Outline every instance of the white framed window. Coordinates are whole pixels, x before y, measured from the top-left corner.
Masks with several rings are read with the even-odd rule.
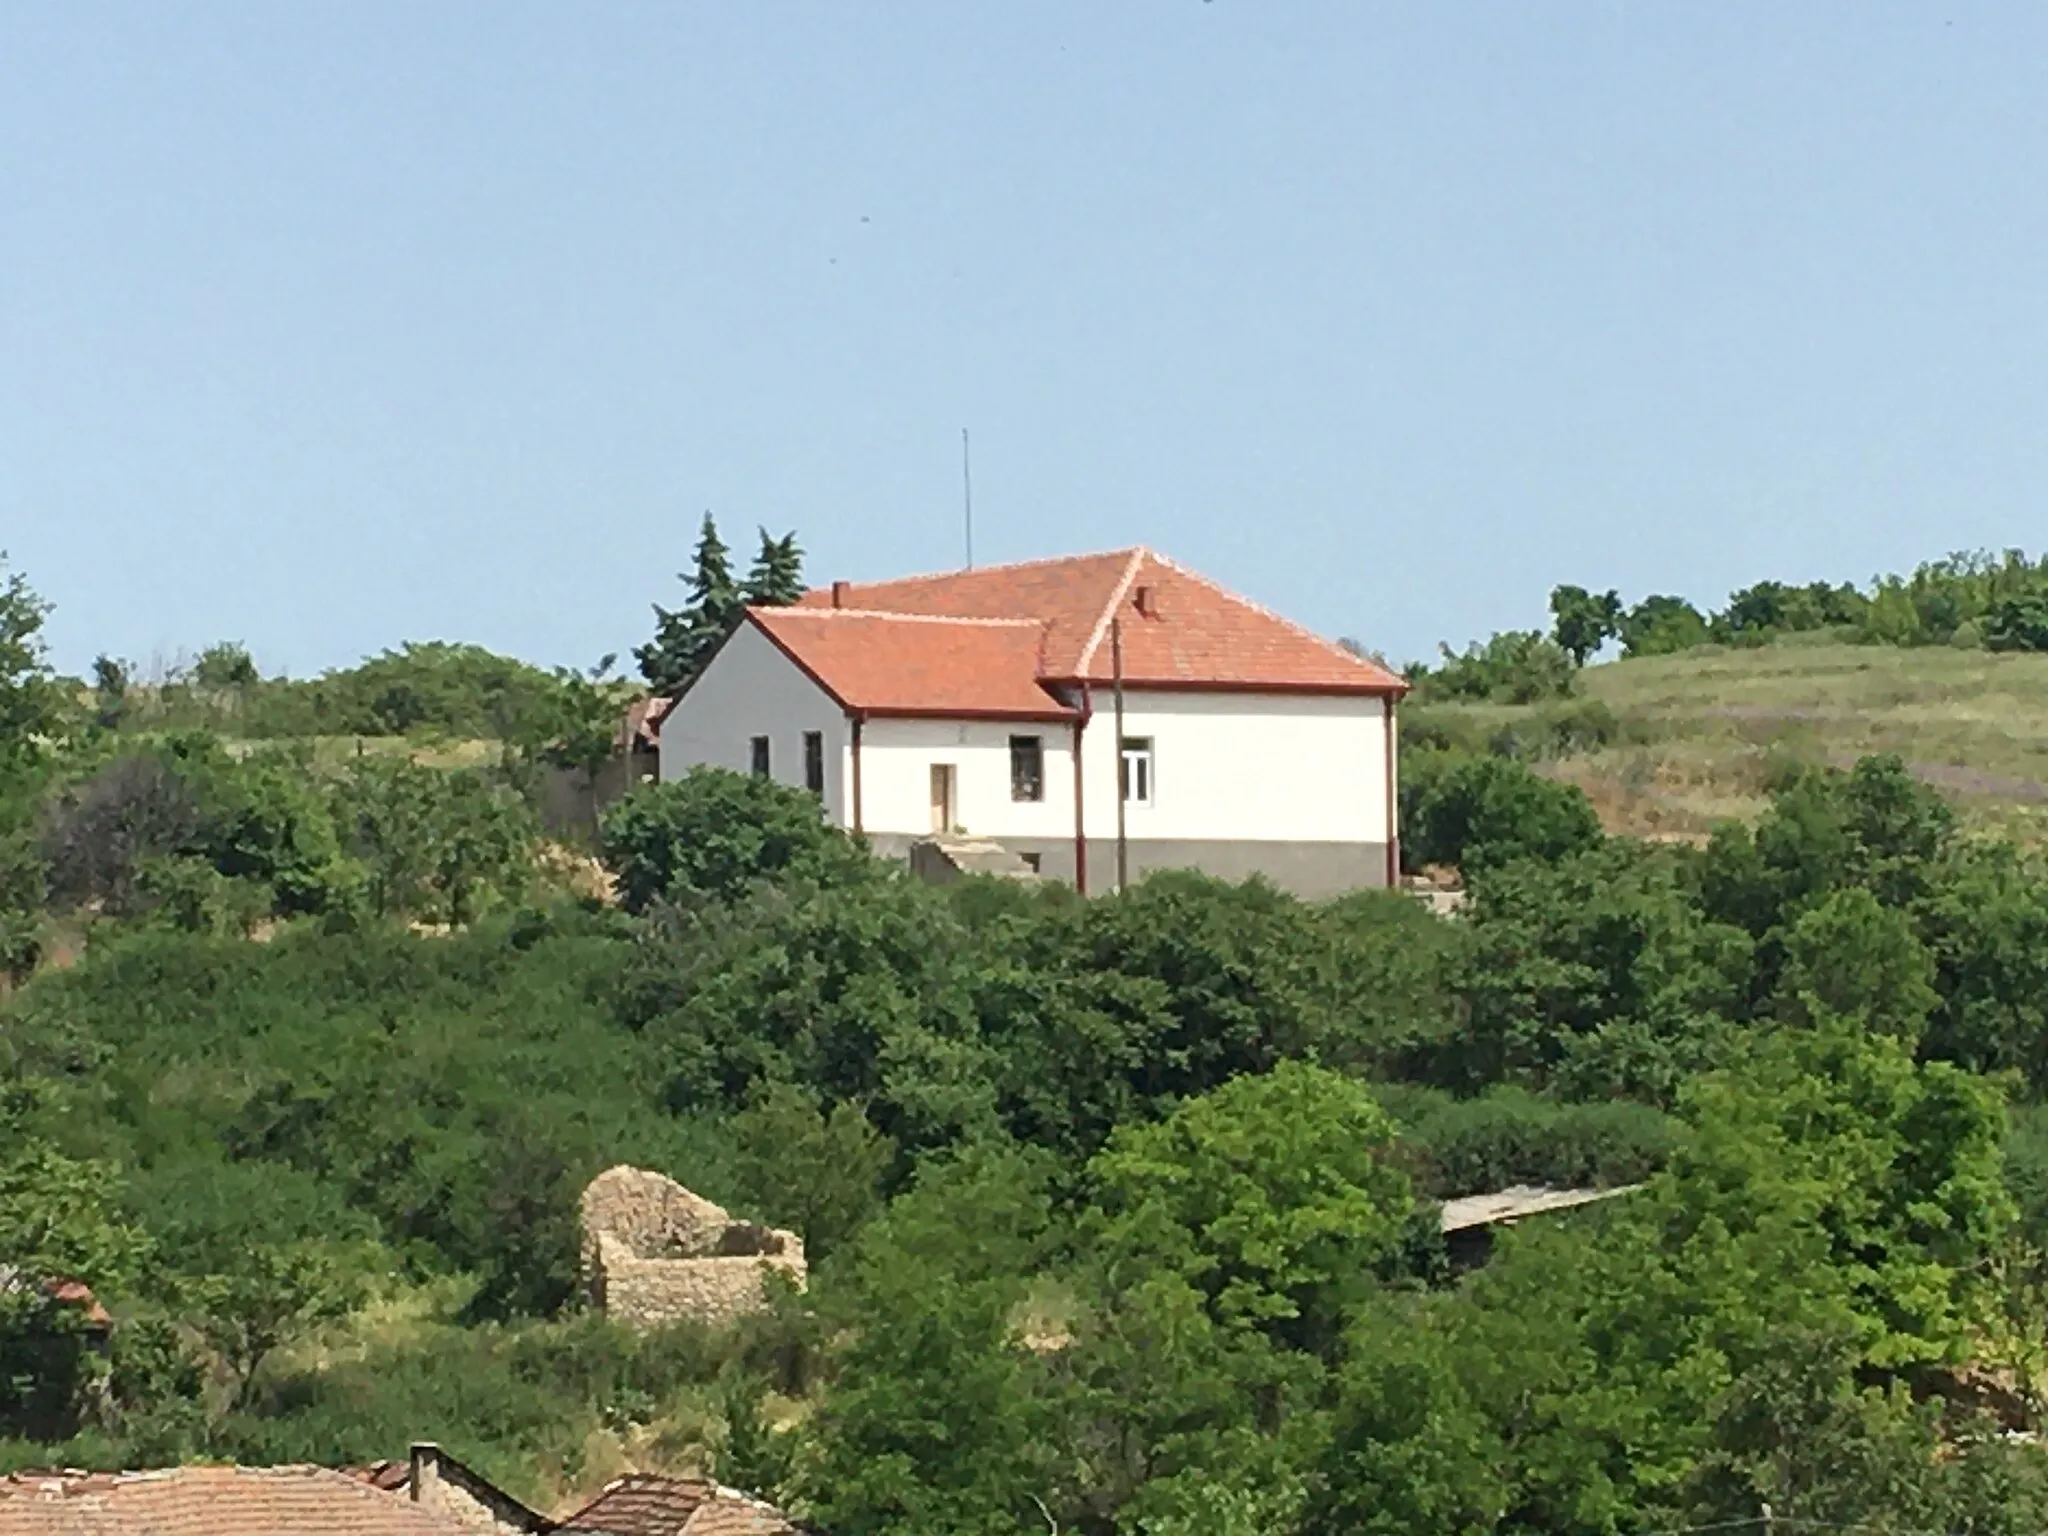
[[[1044,767],[1043,738],[1036,735],[1011,735],[1009,741],[1012,800],[1018,802],[1037,802],[1044,800]]]
[[[1152,737],[1124,737],[1121,742],[1120,763],[1120,787],[1123,800],[1130,804],[1148,805],[1153,803],[1155,788],[1154,753]]]

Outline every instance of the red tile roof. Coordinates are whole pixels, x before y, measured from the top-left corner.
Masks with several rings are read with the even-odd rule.
[[[847,708],[881,714],[981,714],[1062,718],[1073,713],[1048,690],[1061,684],[1107,684],[1113,678],[1112,620],[1122,632],[1124,682],[1129,687],[1227,691],[1400,694],[1403,679],[1154,552],[1142,548],[810,591],[792,608],[750,610],[750,618]]]
[[[561,1536],[795,1536],[800,1528],[773,1506],[732,1489],[700,1479],[681,1479],[651,1474],[629,1474],[610,1483],[596,1500],[565,1520],[557,1529]]]
[[[307,1466],[271,1468],[193,1467],[123,1474],[19,1473],[0,1479],[0,1536],[474,1536],[466,1525],[451,1516],[439,1515],[342,1472]]]
[[[1044,626],[1029,619],[962,619],[808,607],[752,609],[750,617],[788,656],[846,708],[876,715],[1064,719],[1076,713],[1042,687],[1041,650]]]

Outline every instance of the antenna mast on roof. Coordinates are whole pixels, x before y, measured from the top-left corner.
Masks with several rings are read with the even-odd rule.
[[[974,568],[970,445],[968,428],[962,427],[963,461],[963,487],[965,554],[965,568],[969,570]]]

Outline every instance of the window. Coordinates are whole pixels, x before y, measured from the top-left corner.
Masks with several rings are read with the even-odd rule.
[[[771,773],[770,737],[764,735],[751,738],[751,772],[758,777],[768,777]]]
[[[1120,784],[1124,801],[1134,804],[1151,804],[1154,795],[1153,744],[1151,738],[1124,737],[1121,745]]]
[[[812,793],[822,795],[825,787],[824,738],[822,731],[808,731],[803,734],[804,767],[806,788]]]
[[[1024,852],[1019,854],[1020,861],[1031,873],[1036,874],[1041,872],[1042,854],[1035,852]]]
[[[1044,799],[1044,770],[1042,737],[1013,735],[1009,739],[1012,800],[1022,802],[1036,802]]]

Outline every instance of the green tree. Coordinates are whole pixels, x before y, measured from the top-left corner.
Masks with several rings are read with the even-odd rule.
[[[1934,959],[1937,1000],[1924,1045],[1929,1054],[1985,1072],[2018,1069],[2038,1094],[2048,1083],[2048,880],[2034,863],[2009,846],[1969,843],[1941,865],[1914,911],[1923,941]]]
[[[1623,611],[1618,593],[1611,591],[1595,595],[1576,585],[1561,585],[1553,589],[1550,598],[1550,610],[1554,618],[1553,634],[1557,644],[1571,657],[1575,665],[1583,667],[1607,640],[1618,634]]]
[[[673,612],[655,604],[656,632],[649,644],[636,648],[634,655],[650,687],[657,693],[676,693],[690,683],[737,624],[747,595],[731,570],[730,553],[718,533],[713,516],[705,512],[695,553],[685,606]],[[792,541],[788,552],[800,559]]]
[[[750,1206],[771,1221],[794,1229],[803,1239],[808,1260],[817,1264],[838,1248],[881,1206],[880,1185],[896,1157],[894,1144],[871,1127],[862,1106],[849,1100],[822,1111],[812,1093],[791,1082],[767,1083],[750,1106],[734,1118],[731,1128],[740,1184]]]
[[[16,1093],[0,1109],[0,1263],[0,1433],[60,1438],[74,1430],[106,1368],[89,1344],[90,1319],[80,1302],[55,1290],[63,1282],[81,1282],[109,1302],[131,1289],[149,1260],[146,1234],[122,1219],[116,1199],[117,1170],[106,1164],[69,1158],[23,1124],[23,1106]]]
[[[1883,907],[1867,889],[1855,887],[1834,892],[1795,920],[1785,938],[1785,969],[1779,984],[1781,1013],[1796,1021],[1831,1015],[1852,1015],[1866,1020],[1870,1026],[1914,1046],[1920,1041],[1930,1014],[1940,1000],[1933,986],[1935,964],[1904,913]]]
[[[762,878],[839,882],[865,874],[869,861],[856,843],[824,820],[816,796],[762,777],[699,766],[680,779],[639,786],[606,812],[600,832],[604,859],[618,876],[622,899],[629,910],[642,911],[658,899],[697,894],[731,902]]]
[[[1747,995],[1754,945],[1739,928],[1707,918],[1691,898],[1689,864],[1682,850],[1614,841],[1551,865],[1530,861],[1483,869],[1472,879],[1466,978],[1460,988],[1470,1019],[1464,1037],[1445,1052],[1445,1078],[1466,1088],[1510,1078],[1598,1097],[1628,1094],[1667,1102],[1684,1079],[1713,1061]]]
[[[1510,1459],[1507,1441],[1472,1399],[1458,1371],[1453,1342],[1428,1307],[1403,1296],[1364,1311],[1357,1326],[1358,1341],[1340,1379],[1329,1439],[1317,1458],[1311,1499],[1302,1524],[1303,1536],[1405,1536],[1422,1530],[1452,1536],[1476,1536],[1496,1530],[1510,1496],[1501,1476]]]
[[[378,916],[464,924],[523,895],[531,883],[535,826],[531,809],[513,793],[475,773],[431,768],[402,759],[364,756],[350,763],[339,790],[348,851],[364,866],[369,909]]]
[[[1633,605],[1621,619],[1619,632],[1626,656],[1631,658],[1676,653],[1707,643],[1710,637],[1706,618],[1689,602],[1682,598],[1666,595],[1652,595]]]
[[[1511,704],[1528,704],[1570,696],[1578,685],[1575,665],[1566,650],[1550,638],[1534,631],[1499,632],[1483,643],[1474,642],[1461,653],[1453,653],[1447,645],[1439,645],[1443,663],[1435,670],[1421,669],[1415,676],[1416,698],[1426,701],[1457,700]]]
[[[117,729],[126,717],[130,707],[131,667],[122,660],[103,653],[96,657],[93,666],[93,681],[95,720],[101,729],[110,730]]]
[[[49,667],[41,634],[50,606],[33,591],[22,573],[7,569],[4,553],[0,553],[0,790],[7,788],[5,780],[43,762],[62,733],[65,712],[62,692]]]
[[[1996,1086],[1944,1063],[1915,1064],[1908,1044],[1866,1032],[1856,1020],[1818,1019],[1812,1028],[1767,1038],[1743,1064],[1698,1080],[1683,1095],[1683,1110],[1696,1132],[1677,1166],[1675,1189],[1690,1227],[1711,1216],[1732,1230],[1790,1216],[1824,1233],[1832,1281],[1849,1297],[1865,1362],[1887,1368],[1960,1360],[1968,1350],[1982,1255],[1993,1250],[2015,1217],[2002,1177],[2003,1104]]]
[[[2048,583],[2031,590],[2002,598],[1988,614],[1984,628],[1985,643],[1990,649],[2000,651],[2048,651]]]
[[[748,604],[778,606],[794,603],[806,591],[803,576],[803,553],[794,530],[776,539],[763,528],[759,530],[760,546],[743,586],[744,599]]]
[[[720,1482],[766,1500],[775,1500],[792,1471],[794,1446],[790,1435],[778,1432],[768,1424],[760,1408],[764,1385],[758,1378],[742,1374],[727,1381],[719,1396],[725,1435],[717,1453],[716,1468]]]
[[[1041,1170],[1009,1149],[989,1145],[923,1169],[917,1185],[864,1230],[819,1284],[820,1306],[842,1327],[832,1352],[833,1384],[804,1431],[794,1480],[820,1528],[850,1536],[1010,1536],[1037,1517],[1034,1497],[1057,1502],[1062,1473],[1050,1439],[1042,1381],[1047,1369],[1020,1340],[1013,1320],[1027,1293],[1027,1277],[1046,1255],[1053,1228]]]
[[[1319,1432],[1318,1410],[1348,1317],[1372,1289],[1374,1272],[1402,1243],[1411,1202],[1407,1179],[1386,1159],[1394,1128],[1367,1089],[1350,1079],[1300,1062],[1284,1062],[1268,1074],[1241,1077],[1182,1105],[1160,1123],[1122,1126],[1088,1167],[1092,1210],[1084,1217],[1083,1312],[1067,1355],[1075,1383],[1068,1434],[1075,1445],[1095,1447],[1094,1500],[1130,1529],[1175,1529],[1207,1507],[1229,1510],[1250,1490],[1287,1495],[1297,1463]]]
[[[1412,1199],[1406,1177],[1383,1159],[1394,1134],[1392,1123],[1364,1085],[1325,1069],[1290,1060],[1261,1075],[1240,1077],[1182,1105],[1160,1123],[1123,1126],[1089,1167],[1101,1220],[1095,1238],[1113,1290],[1126,1278],[1149,1286],[1171,1275],[1215,1325],[1227,1331],[1260,1333],[1281,1347],[1332,1356],[1346,1316],[1379,1261],[1397,1245]]]
[[[554,687],[534,701],[534,707],[508,726],[505,739],[524,765],[542,764],[582,777],[593,821],[598,814],[599,775],[622,751],[622,719],[633,695],[630,686],[609,676],[617,657],[608,654],[587,671],[560,667],[553,673]]]
[[[1896,755],[1864,757],[1848,774],[1830,768],[1805,770],[1774,795],[1771,807],[1752,829],[1729,825],[1716,834],[1702,869],[1702,894],[1709,911],[1762,937],[1832,891],[1854,885],[1868,890],[1885,906],[1906,907],[1924,894],[1954,835],[1954,814],[1937,793],[1916,781]]]
[[[1414,868],[1440,863],[1474,871],[1528,858],[1553,861],[1598,846],[1603,835],[1598,818],[1586,796],[1577,787],[1541,776],[1520,762],[1498,757],[1458,755],[1410,777],[1404,796],[1405,856]]]
[[[182,1286],[188,1323],[220,1361],[231,1383],[229,1406],[238,1410],[250,1402],[259,1369],[279,1347],[348,1316],[365,1296],[366,1280],[358,1257],[334,1244],[312,1238],[281,1244],[261,1243],[240,1251],[223,1273],[210,1273],[190,1279]]]
[[[248,650],[241,642],[223,641],[207,647],[199,656],[192,673],[193,682],[202,689],[221,691],[248,688],[260,682],[260,675]]]

